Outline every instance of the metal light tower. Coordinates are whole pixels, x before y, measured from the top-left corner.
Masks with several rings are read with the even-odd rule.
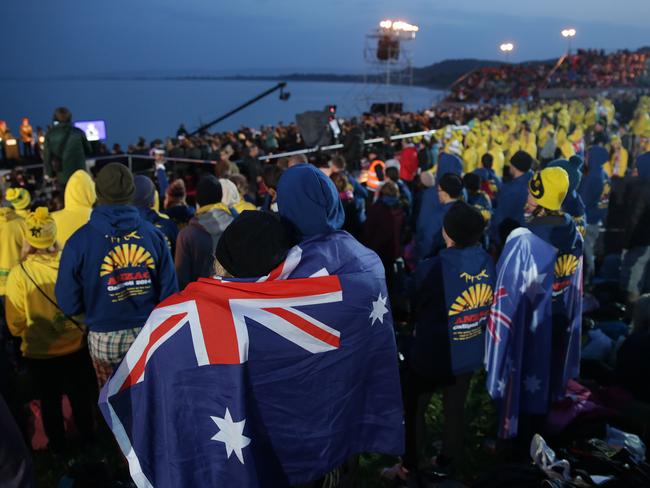
[[[568,50],[567,52],[570,56],[571,52],[572,42],[572,38],[576,36],[576,30],[577,29],[573,28],[562,29],[561,34],[568,42]]]

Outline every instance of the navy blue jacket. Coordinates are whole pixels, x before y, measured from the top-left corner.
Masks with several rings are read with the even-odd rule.
[[[178,290],[176,276],[169,248],[162,233],[150,223],[143,220],[135,207],[123,205],[99,205],[93,211],[89,221],[70,237],[63,251],[55,291],[58,304],[65,313],[70,316],[85,314],[85,322],[91,331],[98,332],[116,331],[143,326],[147,318],[156,305]]]
[[[497,203],[490,227],[490,236],[494,242],[501,243],[501,237],[500,228],[502,224],[512,224],[513,227],[524,225],[524,210],[528,196],[528,185],[533,173],[529,171],[521,176],[503,184],[497,198]]]
[[[607,213],[609,192],[609,178],[603,167],[604,163],[609,160],[609,153],[603,146],[592,146],[587,153],[587,160],[588,170],[587,175],[583,178],[579,187],[579,193],[585,205],[586,217],[587,223],[596,225],[605,221]]]

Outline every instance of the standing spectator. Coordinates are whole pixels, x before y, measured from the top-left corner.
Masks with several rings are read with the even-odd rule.
[[[528,196],[528,183],[532,176],[531,169],[533,161],[532,157],[525,151],[518,151],[512,157],[510,161],[509,169],[512,179],[503,185],[498,195],[496,209],[493,216],[490,231],[491,240],[499,246],[504,242],[511,230],[524,224],[524,209]]]
[[[246,210],[256,210],[257,208],[255,204],[256,199],[254,194],[249,193],[249,185],[247,180],[244,176],[240,174],[241,175],[232,175],[228,178],[235,184],[240,197],[240,201],[236,205],[236,210],[240,213]]]
[[[617,135],[612,135],[610,142],[610,150],[609,152],[610,156],[609,160],[605,163],[604,168],[605,171],[609,177],[624,177],[626,173],[628,165],[628,151],[622,145],[621,138]]]
[[[400,171],[399,178],[404,181],[410,185],[417,173],[419,165],[418,150],[412,142],[407,143],[399,154],[399,169]]]
[[[573,218],[575,225],[584,239],[586,232],[586,222],[585,205],[580,195],[577,191],[582,178],[582,169],[583,165],[582,158],[574,155],[568,161],[564,160],[558,160],[550,162],[547,167],[559,167],[565,170],[569,177],[569,187],[568,192],[562,204],[562,210]]]
[[[24,219],[16,214],[14,208],[4,207],[0,207],[0,297],[4,296],[6,279],[11,269],[19,263],[22,249],[25,226]]]
[[[399,197],[403,204],[406,214],[409,215],[412,208],[413,202],[412,194],[406,182],[401,177],[401,162],[395,159],[386,161],[385,170],[386,178],[396,184],[399,190]]]
[[[648,277],[648,271],[650,264],[650,151],[638,157],[636,163],[636,170],[638,174],[626,193],[626,197],[632,204],[628,213],[626,211],[624,240],[623,245],[624,253],[621,268],[621,286],[627,293],[629,302],[634,302],[641,294],[650,291],[650,281]]]
[[[234,219],[228,207],[221,203],[223,194],[222,186],[217,178],[212,175],[207,175],[200,180],[197,187],[197,202],[199,206],[195,217],[191,219],[188,225],[179,233],[175,252],[175,264],[180,288],[184,289],[188,284],[202,277],[211,277],[214,273],[214,253],[219,240],[223,232]]]
[[[57,242],[60,248],[63,249],[67,241],[74,232],[88,222],[96,199],[95,184],[90,175],[85,170],[77,170],[70,178],[66,186],[64,196],[64,208],[53,213],[52,216],[56,222],[57,232]]]
[[[355,200],[352,187],[345,174],[341,172],[335,172],[330,175],[330,178],[335,185],[342,203],[345,215],[345,220],[342,229],[348,232],[356,238],[359,239],[361,236],[361,220],[356,201]]]
[[[163,215],[155,210],[156,192],[155,187],[152,181],[149,177],[142,175],[136,175],[134,179],[135,190],[133,200],[133,204],[138,210],[142,219],[149,222],[162,232],[172,254],[174,253],[178,231],[176,225],[167,215]]]
[[[69,238],[63,251],[56,287],[56,299],[64,313],[69,316],[84,314],[89,331],[88,340],[90,353],[100,387],[106,382],[123,357],[155,306],[178,289],[171,255],[164,237],[153,225],[141,218],[137,209],[131,205],[135,189],[132,173],[123,164],[109,163],[99,173],[96,180],[97,205],[93,211],[90,220]]]
[[[33,154],[33,130],[28,118],[23,118],[22,123],[20,127],[20,133],[21,139],[23,146],[23,158],[31,158]]]
[[[56,177],[59,184],[63,187],[74,172],[79,169],[86,169],[86,157],[91,154],[92,150],[84,132],[72,125],[72,114],[66,107],[60,107],[55,110],[53,119],[53,127],[45,134],[44,155],[45,172],[50,177]]]
[[[12,269],[7,279],[6,314],[8,328],[13,335],[21,338],[21,348],[28,370],[34,379],[40,395],[43,422],[50,449],[65,446],[65,436],[63,416],[61,406],[62,395],[67,392],[72,408],[76,427],[84,440],[89,440],[92,435],[93,381],[92,368],[84,342],[84,327],[63,313],[55,301],[54,290],[59,267],[60,253],[56,244],[57,226],[45,207],[40,207],[34,212],[29,214],[26,221],[25,245],[23,249],[24,260]]]
[[[164,203],[164,211],[176,225],[180,229],[186,225],[195,214],[195,208],[188,205],[186,200],[187,194],[184,180],[179,178],[173,181],[166,189]]]

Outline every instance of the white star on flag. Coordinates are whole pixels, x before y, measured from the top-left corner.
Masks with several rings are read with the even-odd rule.
[[[536,394],[534,393],[542,387],[540,387],[541,381],[534,375],[528,375],[530,376],[526,376],[525,381],[524,379],[525,390],[531,394]]]
[[[531,266],[529,269],[522,271],[523,281],[520,291],[527,294],[529,296],[533,297],[539,292],[540,286],[544,279],[547,274],[539,274],[537,268],[535,264],[531,262]]]
[[[214,435],[211,439],[216,441],[223,442],[225,446],[227,454],[227,458],[229,459],[233,451],[241,463],[244,464],[242,449],[250,444],[251,439],[243,435],[243,431],[245,423],[245,419],[238,422],[234,422],[227,407],[223,418],[216,416],[211,416],[211,418],[220,429],[218,433]]]
[[[386,304],[387,297],[383,297],[381,293],[380,293],[376,301],[372,301],[372,310],[369,317],[372,320],[371,325],[374,325],[375,321],[378,320],[383,324],[383,320],[384,316],[388,311]]]
[[[502,397],[505,391],[506,385],[505,381],[501,380],[498,380],[497,385],[497,390]]]

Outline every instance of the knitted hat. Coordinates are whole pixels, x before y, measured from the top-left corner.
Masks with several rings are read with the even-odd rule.
[[[550,162],[546,167],[559,167],[563,169],[567,172],[569,179],[569,187],[568,192],[571,192],[577,189],[582,177],[582,170],[583,162],[581,156],[573,155],[568,161],[561,159]]]
[[[399,160],[395,159],[388,159],[385,163],[385,169],[392,168],[396,168],[399,172],[400,168],[400,164]]]
[[[196,195],[196,199],[197,203],[200,207],[221,202],[223,193],[222,187],[218,179],[213,175],[208,175],[201,178],[197,184]]]
[[[239,278],[248,278],[265,276],[280,264],[286,257],[291,245],[290,234],[277,216],[271,213],[247,210],[241,213],[224,231],[218,243],[215,254],[217,260],[232,276]],[[264,245],[260,246],[263,241]]]
[[[456,201],[449,209],[445,215],[443,222],[443,227],[446,233],[454,242],[459,247],[467,247],[476,244],[480,239],[485,227],[485,221],[478,209],[461,201]]]
[[[135,190],[132,204],[137,207],[150,208],[154,203],[156,190],[152,180],[148,177],[141,175],[134,176],[134,182]]]
[[[532,167],[533,161],[532,157],[526,152],[520,150],[515,153],[510,160],[510,164],[520,171],[525,172],[529,171]]]
[[[560,210],[565,197],[569,188],[569,177],[567,171],[559,167],[547,167],[541,171],[537,172],[529,182],[529,193],[541,207],[554,211]]]
[[[445,173],[439,178],[438,185],[442,191],[446,192],[451,198],[458,198],[461,194],[463,187],[463,183],[461,177],[454,173]]]
[[[39,249],[46,249],[50,247],[55,243],[57,235],[57,230],[55,221],[50,215],[47,207],[38,207],[35,211],[28,214],[25,221],[26,225],[25,238],[32,247]]]
[[[97,197],[97,203],[101,205],[127,205],[131,203],[135,191],[134,180],[131,172],[125,165],[118,163],[109,163],[100,170],[95,181]]]
[[[9,188],[6,192],[5,197],[7,201],[11,203],[15,210],[23,210],[30,206],[31,201],[31,197],[29,191],[24,188]]]

